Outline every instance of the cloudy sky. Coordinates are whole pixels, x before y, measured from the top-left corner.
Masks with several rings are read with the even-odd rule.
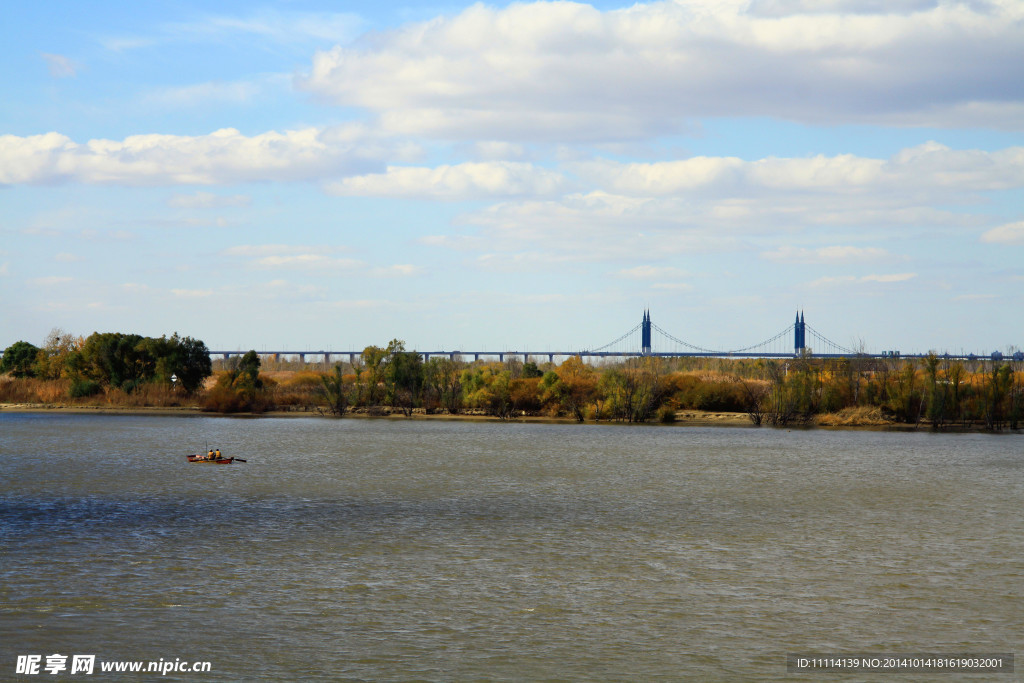
[[[50,329],[191,335],[218,349],[348,350],[399,338],[417,350],[598,348],[632,328],[648,308],[656,325],[691,344],[722,349],[745,347],[782,331],[802,308],[810,326],[841,344],[871,349],[988,351],[1024,345],[1024,4],[1018,0],[696,0],[649,3],[408,4],[385,2],[43,2],[7,6],[0,40],[0,349],[22,338],[40,345]]]

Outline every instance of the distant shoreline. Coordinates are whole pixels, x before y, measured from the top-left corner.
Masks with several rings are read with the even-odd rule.
[[[328,414],[314,411],[268,411],[264,413],[211,413],[189,405],[185,407],[128,408],[103,405],[79,405],[36,403],[0,403],[0,412],[13,413],[55,413],[72,415],[151,416],[174,417],[255,418],[311,418],[338,419]],[[570,418],[555,418],[544,416],[520,416],[505,420],[487,415],[454,415],[447,413],[426,414],[422,411],[415,412],[411,418],[398,413],[388,413],[372,414],[368,409],[357,409],[347,413],[340,419],[413,421],[417,420],[535,424],[582,424],[627,425],[631,423],[609,420],[578,422]],[[661,423],[656,422],[634,423],[650,426],[679,427],[733,427],[756,428],[746,413],[734,413],[707,411],[677,411],[675,422]],[[826,424],[817,423],[785,425],[786,429],[870,430],[893,431],[929,431],[930,427],[925,424],[915,426],[890,422],[882,424]],[[951,433],[980,432],[984,430],[949,426],[940,431]],[[1007,429],[1005,433],[1021,433]]]
[[[193,406],[171,407],[128,407],[27,403],[0,403],[0,412],[22,412],[117,415],[157,415],[187,417],[194,416],[222,417],[271,418],[314,417],[329,419],[338,419],[328,413],[308,410],[277,410],[258,413],[227,413],[209,412]],[[528,415],[513,417],[503,420],[497,417],[481,414],[459,414],[441,413],[427,414],[421,410],[415,411],[410,418],[399,412],[391,412],[386,408],[376,415],[364,408],[348,411],[342,419],[438,420],[568,424],[628,424],[624,422],[610,420],[578,422],[570,417],[555,417]],[[676,426],[737,426],[754,427],[747,415],[743,413],[686,410],[677,412],[676,422],[664,423],[650,422],[637,424]]]
[[[278,410],[259,413],[222,413],[205,411],[195,406],[167,407],[124,407],[29,403],[0,403],[0,412],[80,414],[122,416],[213,417],[252,419],[257,418],[295,418],[308,417],[328,419],[339,419],[327,413],[310,410]],[[374,410],[359,408],[346,413],[342,419],[377,419],[401,421],[415,420],[525,423],[540,424],[596,424],[627,425],[631,423],[610,420],[579,422],[570,417],[555,417],[527,415],[503,419],[483,414],[457,414],[441,413],[427,414],[419,409],[409,418],[400,412],[390,412],[388,408]],[[672,427],[717,427],[756,428],[746,413],[713,411],[679,410],[674,422],[662,423],[658,422],[632,423],[638,425]],[[824,420],[805,424],[792,424],[776,428],[870,431],[933,431],[927,423],[915,425],[887,421],[831,423],[826,415]],[[940,433],[987,433],[983,428],[948,425],[936,431]],[[1024,433],[1020,430],[1006,430],[988,433],[1017,434]]]

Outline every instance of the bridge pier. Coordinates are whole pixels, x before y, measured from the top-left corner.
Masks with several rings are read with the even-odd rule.
[[[305,355],[304,353],[300,353],[298,354],[297,354],[299,362],[302,364],[305,364]]]
[[[355,353],[350,353],[349,356],[349,361],[350,365],[354,365],[355,363]]]
[[[330,353],[324,353],[323,356],[323,360],[325,365],[330,365],[331,355]]]

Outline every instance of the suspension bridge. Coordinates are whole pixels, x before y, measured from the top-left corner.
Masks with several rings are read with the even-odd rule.
[[[454,359],[468,359],[495,358],[503,362],[506,358],[545,359],[553,363],[555,358],[577,356],[588,359],[650,357],[685,357],[790,358],[805,356],[821,358],[863,357],[874,358],[921,358],[928,354],[902,354],[897,349],[873,353],[846,347],[833,341],[807,323],[803,312],[797,312],[795,320],[784,329],[760,342],[730,349],[713,349],[680,339],[653,322],[649,311],[645,310],[641,321],[627,332],[604,345],[576,350],[543,351],[519,350],[454,350],[416,351],[426,360],[434,356]],[[294,357],[305,363],[307,357],[320,358],[328,364],[334,359],[347,359],[353,363],[363,350],[339,351],[278,351],[260,351],[260,355],[278,357]],[[938,353],[941,358],[965,360],[989,359],[998,361],[1004,359],[1003,353],[997,351],[990,354],[960,353]],[[211,357],[226,359],[244,354],[246,351],[210,351]],[[1005,360],[1024,361],[1024,352],[1017,351]]]

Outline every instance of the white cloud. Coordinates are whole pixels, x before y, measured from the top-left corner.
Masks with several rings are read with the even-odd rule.
[[[78,65],[68,58],[62,55],[49,53],[39,53],[47,65],[50,76],[54,78],[68,78],[76,76],[79,69]]]
[[[333,194],[347,196],[368,196],[455,200],[524,195],[529,196],[553,195],[567,186],[567,181],[561,174],[519,162],[483,162],[439,166],[434,168],[389,166],[385,174],[375,174],[345,178],[326,187],[327,191]]]
[[[1016,2],[962,3],[904,3],[899,12],[882,2],[833,2],[825,12],[807,10],[815,5],[801,1],[749,7],[747,2],[690,1],[643,4],[606,12],[571,2],[515,3],[500,9],[475,4],[456,15],[408,25],[316,54],[309,72],[297,84],[332,103],[374,111],[388,130],[458,139],[527,140],[621,140],[677,133],[688,119],[716,116],[768,116],[816,124],[857,123],[1024,128],[1024,105],[1017,86],[1024,78],[1024,5]]]
[[[972,150],[954,150],[933,141],[919,146],[905,149],[889,159],[868,158],[847,154],[830,157],[820,155],[808,158],[766,158],[748,162],[734,157],[696,157],[684,160],[648,163],[621,163],[605,160],[570,165],[577,175],[610,191],[636,196],[666,196],[689,192],[726,196],[785,191],[809,193],[832,193],[840,195],[862,195],[870,192],[887,194],[928,191],[935,193],[1000,190],[1024,186],[1024,147],[1013,147],[994,151]]]
[[[206,185],[261,181],[292,181],[335,177],[370,170],[378,165],[374,160],[385,153],[378,144],[363,138],[367,133],[362,126],[352,126],[279,132],[273,131],[248,137],[233,129],[222,129],[205,136],[145,135],[130,136],[121,141],[95,139],[81,145],[58,133],[22,137],[11,135],[0,136],[0,184],[48,184],[71,181],[91,184],[154,185],[194,184]]]
[[[989,243],[1013,245],[1018,244],[1024,244],[1024,221],[1019,221],[998,226],[987,231],[981,236],[981,241]]]
[[[347,251],[345,247],[272,244],[263,245],[237,245],[223,250],[222,255],[248,258],[251,266],[259,268],[277,268],[311,270],[337,269],[349,271],[363,267],[363,263],[354,259],[336,257],[337,253]]]
[[[175,297],[182,298],[205,298],[213,295],[213,289],[172,289],[171,292]]]

